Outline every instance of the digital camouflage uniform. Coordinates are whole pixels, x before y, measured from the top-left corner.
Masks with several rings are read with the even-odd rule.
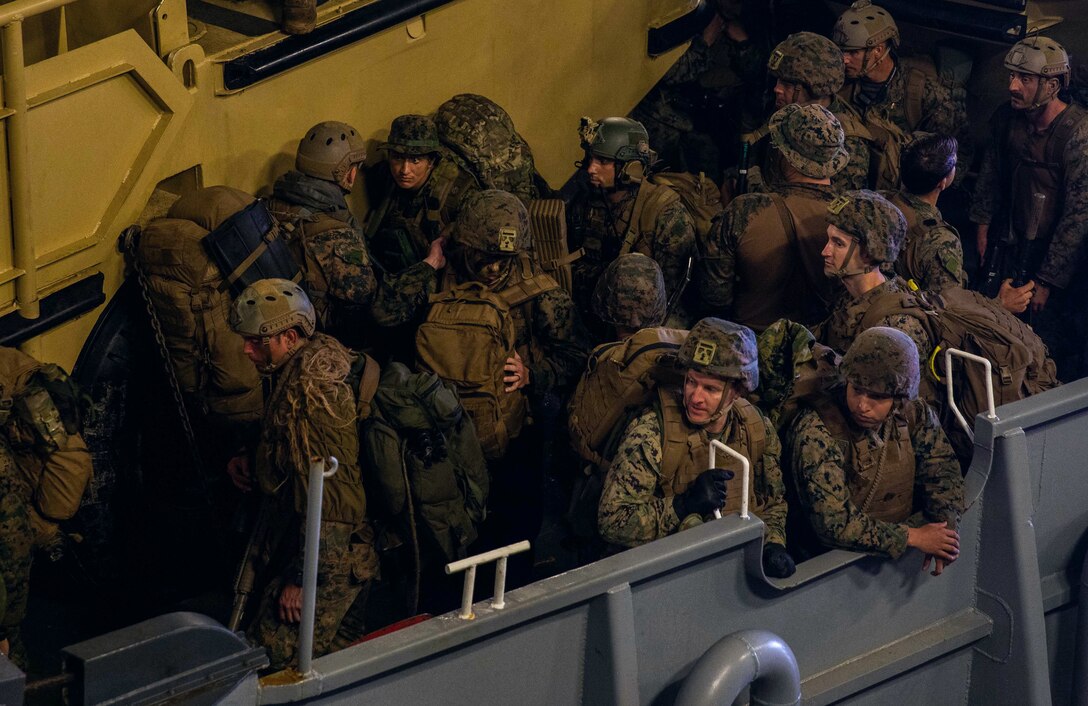
[[[898,332],[875,327],[859,338],[844,359],[840,369],[844,378],[859,388],[892,396],[897,400],[888,418],[877,429],[865,429],[854,424],[845,400],[845,387],[838,387],[797,418],[791,433],[788,452],[801,506],[819,540],[828,545],[896,557],[907,549],[907,528],[944,520],[954,529],[964,508],[964,487],[959,464],[932,408],[916,398],[919,375],[910,343]]]
[[[355,392],[347,380],[355,356],[334,339],[321,333],[308,339],[274,372],[255,455],[254,476],[271,518],[260,548],[265,565],[264,574],[273,577],[264,591],[260,608],[247,634],[269,650],[272,669],[297,666],[298,624],[281,623],[277,614],[278,599],[286,583],[301,586],[309,464],[314,457],[334,457],[340,462],[336,474],[324,480],[314,642],[315,657],[331,652],[341,620],[378,569],[372,530],[366,519],[366,500],[358,461],[359,443],[357,430]],[[230,323],[243,336],[271,335],[296,324],[281,312],[270,315],[258,308],[266,294],[276,296],[278,290],[289,290],[292,298],[305,296],[287,280],[261,280],[245,290],[236,300]],[[312,324],[300,324],[304,335],[313,333]],[[252,324],[263,319],[261,330]]]
[[[871,113],[878,113],[895,124],[907,135],[920,131],[955,136],[964,146],[968,125],[966,111],[962,101],[954,100],[948,88],[935,75],[925,74],[920,120],[913,124],[909,121],[906,109],[906,80],[901,62],[897,61],[897,68],[887,82],[886,90],[878,100],[866,105],[862,96],[861,84],[864,80],[848,81],[839,95],[866,121]],[[909,69],[917,72],[922,69]]]
[[[762,112],[762,89],[767,51],[758,41],[735,42],[724,31],[711,46],[707,46],[700,33],[693,38],[687,50],[632,112],[631,116],[647,127],[651,140],[664,162],[674,169],[694,173],[704,172],[715,180],[719,179],[724,166],[735,164],[738,157],[736,149],[740,134],[754,130],[759,124]]]
[[[820,253],[826,243],[827,207],[835,196],[831,186],[808,183],[784,183],[769,192],[740,195],[729,204],[705,243],[695,270],[695,280],[704,305],[711,311],[760,331],[781,317],[812,325],[824,317],[832,296],[832,282],[823,276],[823,260]],[[775,113],[768,125],[774,148],[805,176],[818,179],[830,178],[847,163],[841,126],[830,112],[815,104],[803,106],[792,104]]]
[[[889,200],[900,209],[907,221],[907,238],[895,264],[895,273],[906,280],[913,280],[921,289],[936,292],[950,286],[966,287],[966,275],[964,271],[962,245],[957,231],[945,222],[939,209],[905,190],[888,195]]]
[[[633,330],[660,325],[664,322],[667,306],[664,281],[660,266],[651,258],[640,253],[626,253],[610,263],[597,283],[593,294],[592,311],[600,320],[615,327]]]
[[[0,640],[9,640],[11,645],[9,655],[20,667],[26,667],[19,629],[26,612],[34,537],[30,522],[30,504],[24,491],[25,486],[20,477],[6,440],[0,438],[0,571],[5,599],[0,616]]]
[[[785,546],[786,515],[785,490],[779,463],[781,447],[776,431],[764,415],[739,396],[725,413],[725,424],[721,434],[711,434],[688,422],[684,414],[681,390],[666,388],[658,391],[658,402],[641,413],[627,425],[606,476],[598,511],[598,528],[604,541],[627,547],[640,545],[668,535],[701,519],[697,516],[678,517],[672,498],[686,490],[691,481],[684,482],[685,464],[694,460],[697,472],[708,468],[709,456],[705,448],[710,439],[717,439],[748,457],[751,463],[751,509],[766,525],[766,542]],[[754,336],[751,331],[732,323],[710,318],[696,323],[678,354],[678,364],[726,380],[736,380],[750,392],[758,385],[757,353]],[[685,459],[677,469],[664,469],[666,437],[664,431],[668,422],[664,406],[671,396],[674,409],[678,404],[686,447],[691,448],[691,438],[694,434],[704,447],[696,458]],[[762,427],[765,444],[761,458],[751,458],[753,450],[749,445],[752,431],[747,428],[740,410],[743,404]],[[740,491],[739,470],[728,486],[734,504]],[[718,467],[730,467],[731,459],[717,458]]]

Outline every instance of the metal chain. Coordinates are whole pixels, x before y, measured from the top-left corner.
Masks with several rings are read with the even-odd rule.
[[[121,247],[129,255],[139,284],[140,290],[172,393],[178,414],[182,424],[201,487],[206,492],[207,488],[204,462],[199,450],[196,437],[184,398],[155,306],[151,297],[149,282],[136,254],[136,245],[140,231],[139,226],[133,224],[121,234]]]

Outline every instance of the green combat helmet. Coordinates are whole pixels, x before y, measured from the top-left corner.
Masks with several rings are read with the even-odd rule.
[[[612,117],[604,118],[598,122],[582,116],[579,131],[582,148],[589,154],[623,163],[638,160],[647,168],[654,157],[649,145],[649,136],[644,126],[637,121],[623,117]]]
[[[528,211],[517,197],[505,191],[492,189],[480,192],[470,197],[464,205],[452,229],[450,237],[454,245],[472,249],[489,255],[502,256],[514,256],[531,248],[531,242]]]
[[[770,75],[785,82],[803,85],[811,98],[816,99],[836,94],[844,85],[844,68],[842,52],[835,43],[823,36],[810,32],[799,32],[791,35],[776,46],[768,61],[768,71]]]
[[[844,131],[838,119],[824,107],[816,104],[801,105],[790,104],[773,114],[768,124],[772,144],[778,149],[791,165],[804,175],[811,178],[829,178],[845,167],[849,160],[849,154],[844,145]]]
[[[864,247],[866,253],[874,266],[882,264],[895,262],[906,236],[906,221],[901,211],[877,192],[866,190],[844,192],[829,203],[827,221],[849,235]]]
[[[613,326],[631,329],[638,329],[661,325],[665,318],[667,303],[662,270],[656,261],[642,253],[627,253],[620,256],[609,265],[595,286],[592,301],[592,309],[599,319]]]
[[[360,164],[365,160],[367,155],[365,141],[354,128],[345,123],[334,121],[326,121],[313,126],[300,141],[296,155],[296,169],[304,174],[320,179],[341,184],[352,166]]]
[[[717,318],[709,317],[699,320],[691,330],[677,354],[677,362],[680,367],[723,379],[739,380],[749,392],[755,390],[759,383],[758,354],[755,335],[748,327]]]
[[[230,314],[230,325],[235,332],[245,337],[255,337],[268,338],[296,326],[300,327],[306,337],[313,336],[316,326],[316,318],[314,308],[303,290],[293,281],[282,279],[262,279],[250,285],[235,299]]]
[[[832,39],[843,51],[873,48],[890,40],[893,48],[899,47],[900,35],[895,21],[887,11],[867,0],[857,0],[837,19],[832,32]]]
[[[1063,46],[1051,39],[1038,35],[1020,41],[1013,46],[1005,57],[1004,66],[1012,71],[1040,76],[1044,78],[1060,78],[1063,86],[1067,86],[1070,72],[1069,56]]]
[[[415,156],[431,154],[439,151],[440,145],[437,128],[433,119],[427,116],[407,114],[397,117],[392,121],[388,140],[379,148],[387,152],[395,152],[406,155]]]
[[[857,336],[843,357],[839,370],[842,379],[856,387],[873,393],[905,399],[915,399],[918,394],[920,374],[919,355],[916,345],[908,335],[894,328],[879,326],[866,329]]]

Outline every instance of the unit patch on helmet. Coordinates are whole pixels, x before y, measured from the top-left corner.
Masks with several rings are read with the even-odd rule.
[[[777,49],[772,52],[771,56],[768,62],[768,68],[773,71],[778,69],[785,56],[783,52]]]
[[[499,230],[498,237],[498,247],[501,252],[516,252],[517,233],[517,229],[512,227],[504,227]]]
[[[696,363],[702,365],[711,365],[715,357],[717,346],[714,342],[706,341],[697,341],[692,356],[692,360]]]
[[[838,196],[830,202],[827,208],[828,212],[838,215],[850,202],[850,198],[846,196],[842,195]]]
[[[1025,64],[1025,55],[1022,49],[1017,48],[1012,52],[1010,53],[1007,59],[1007,63],[1019,66]]]

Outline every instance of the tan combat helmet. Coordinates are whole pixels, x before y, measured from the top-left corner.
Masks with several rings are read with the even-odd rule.
[[[268,338],[296,326],[300,328],[306,337],[312,336],[316,328],[316,316],[313,306],[304,291],[293,281],[282,279],[262,279],[250,285],[235,299],[230,312],[230,326],[240,336]]]
[[[1037,35],[1020,41],[1014,45],[1005,58],[1004,65],[1011,71],[1039,76],[1045,79],[1057,79],[1062,88],[1069,87],[1070,67],[1069,57],[1063,46],[1054,40]],[[1046,96],[1045,81],[1040,81],[1030,109],[1036,109],[1044,105],[1055,97],[1057,92]]]
[[[900,41],[899,30],[893,18],[885,9],[873,4],[870,0],[857,0],[837,19],[832,32],[832,39],[843,51],[873,48],[890,40],[893,48],[898,48]]]
[[[869,272],[881,264],[895,262],[906,236],[907,227],[905,218],[900,210],[877,192],[867,190],[845,191],[828,204],[827,222],[850,236],[853,240],[842,268],[833,274],[838,278]],[[846,267],[858,243],[863,246],[871,264],[861,271],[846,271]]]
[[[920,375],[919,354],[916,344],[906,333],[894,328],[879,326],[866,329],[857,336],[843,357],[839,370],[841,378],[855,387],[874,393],[904,399],[915,399],[918,395]]]
[[[345,123],[334,121],[326,121],[313,126],[300,141],[296,155],[296,169],[304,174],[320,179],[337,183],[343,188],[347,188],[344,181],[351,167],[362,163],[367,157],[365,141],[355,129]]]
[[[782,81],[803,86],[812,101],[838,93],[844,83],[844,69],[842,52],[837,45],[827,38],[811,32],[798,32],[789,36],[775,47],[768,60],[768,74]]]
[[[806,176],[812,178],[829,178],[845,167],[849,160],[849,154],[844,145],[844,131],[838,119],[827,109],[817,104],[800,105],[791,103],[773,114],[768,123],[769,132],[773,144],[793,167]]]

